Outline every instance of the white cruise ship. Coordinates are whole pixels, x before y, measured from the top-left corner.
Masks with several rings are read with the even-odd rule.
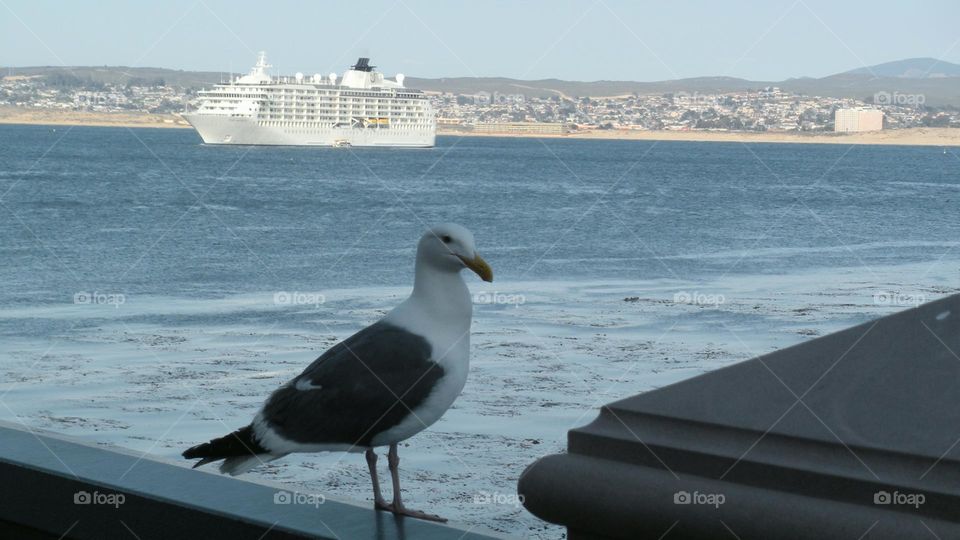
[[[270,77],[265,53],[261,52],[256,64],[248,74],[199,93],[199,106],[195,111],[182,114],[207,144],[330,146],[431,147],[435,145],[436,120],[431,105],[423,92],[404,88],[402,73],[393,80],[388,80],[371,66],[368,58],[362,58],[338,81],[335,72],[326,77],[317,74],[309,78],[298,72],[295,77]]]

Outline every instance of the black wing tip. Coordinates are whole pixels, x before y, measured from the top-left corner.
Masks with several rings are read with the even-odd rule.
[[[225,459],[225,456],[212,455],[211,448],[212,447],[211,443],[202,443],[204,444],[197,445],[186,450],[182,454],[182,456],[187,459],[194,459],[201,458],[191,466],[193,470],[209,463]]]
[[[209,443],[205,443],[188,448],[181,454],[183,458],[190,459],[204,457],[203,452],[202,452]]]
[[[202,458],[192,468],[196,468],[208,463],[231,457],[255,455],[268,452],[258,443],[253,435],[252,426],[247,426],[225,436],[189,448],[181,454],[183,458],[190,459]]]

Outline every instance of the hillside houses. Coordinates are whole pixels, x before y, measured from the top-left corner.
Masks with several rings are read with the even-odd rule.
[[[747,91],[723,93],[677,93],[653,95],[627,95],[603,97],[572,97],[559,94],[547,97],[530,97],[519,93],[509,94],[479,92],[475,94],[433,93],[431,99],[442,127],[465,127],[486,124],[532,122],[578,126],[597,129],[810,132],[833,131],[835,110],[849,108],[873,108],[882,110],[884,130],[925,126],[960,127],[960,110],[926,108],[920,99],[904,99],[901,95],[878,94],[871,104],[861,100],[798,95],[783,91],[776,86]],[[165,85],[162,80],[131,80],[122,85],[70,79],[66,77],[51,79],[35,76],[8,76],[0,79],[0,106],[108,112],[125,112],[178,113],[190,107],[196,89]]]

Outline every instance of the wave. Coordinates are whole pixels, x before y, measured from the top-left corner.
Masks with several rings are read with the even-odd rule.
[[[892,185],[910,187],[927,187],[951,189],[960,189],[960,184],[945,183],[923,182],[890,181],[886,184]]]
[[[659,259],[683,260],[717,259],[771,257],[783,257],[827,253],[842,253],[850,251],[868,251],[886,249],[915,248],[948,248],[956,246],[958,242],[942,241],[891,241],[889,242],[873,242],[839,245],[807,247],[761,248],[746,250],[731,250],[708,253],[690,254],[662,255]]]

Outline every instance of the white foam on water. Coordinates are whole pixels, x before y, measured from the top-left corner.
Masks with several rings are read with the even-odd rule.
[[[944,183],[920,182],[892,181],[891,182],[887,182],[887,184],[906,187],[929,188],[960,189],[960,184]]]

